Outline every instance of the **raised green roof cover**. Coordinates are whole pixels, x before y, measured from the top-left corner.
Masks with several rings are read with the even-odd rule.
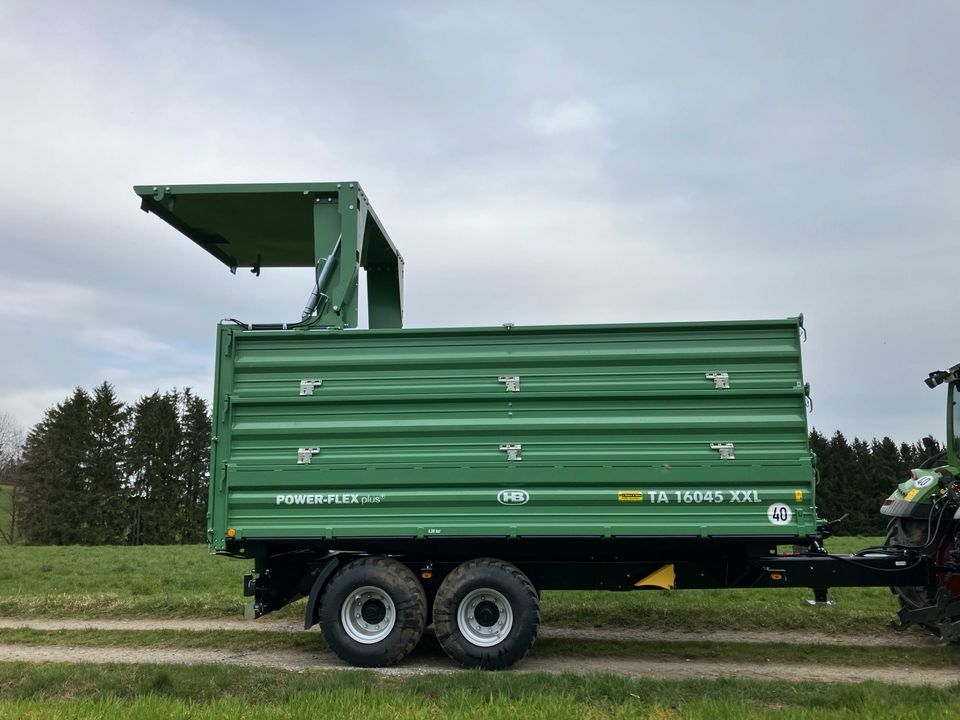
[[[143,210],[155,214],[233,270],[246,266],[258,273],[262,267],[314,267],[318,274],[331,260],[333,271],[324,273],[324,287],[320,289],[329,302],[320,305],[315,324],[356,328],[357,302],[357,275],[359,267],[369,270],[367,292],[371,327],[400,327],[402,323],[402,260],[357,182],[185,185],[135,185]]]
[[[229,267],[310,267],[329,252],[337,241],[340,225],[340,195],[342,190],[355,190],[363,197],[357,182],[336,183],[233,184],[201,185],[141,185],[134,188],[145,211],[152,212],[195,242]],[[360,219],[367,224],[373,219],[372,227],[367,228],[369,251],[385,260],[397,252],[369,204],[363,202],[370,217]],[[326,248],[316,246],[315,218],[321,227],[316,228],[324,237]]]

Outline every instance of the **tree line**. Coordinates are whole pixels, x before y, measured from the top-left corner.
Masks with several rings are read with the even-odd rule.
[[[206,540],[206,509],[211,423],[207,401],[187,390],[156,391],[129,407],[118,400],[112,386],[105,382],[91,391],[79,388],[48,412],[23,440],[10,416],[0,413],[0,487],[0,541],[39,544],[158,544],[201,543]],[[930,455],[940,451],[939,443],[930,451],[921,442],[898,444],[889,438],[849,441],[839,430],[828,437],[814,429],[810,435],[810,446],[817,459],[819,474],[817,497],[819,516],[831,521],[845,518],[834,527],[837,534],[878,535],[885,531],[886,519],[877,511],[888,494]]]
[[[13,496],[5,531],[8,541],[55,545],[148,544],[200,543],[206,541],[206,509],[211,423],[207,402],[187,389],[146,395],[130,407],[120,401],[111,385],[105,382],[91,391],[78,388],[69,397],[49,410],[29,433],[16,455],[15,467],[8,474]]]

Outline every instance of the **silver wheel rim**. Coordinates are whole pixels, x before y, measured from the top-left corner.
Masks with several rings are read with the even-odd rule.
[[[341,610],[341,623],[345,632],[354,640],[363,644],[374,644],[384,639],[394,628],[396,621],[396,610],[393,600],[384,590],[373,586],[363,586],[350,593],[344,601]]]
[[[499,644],[508,636],[512,628],[514,613],[511,605],[503,594],[495,590],[487,588],[480,588],[468,593],[459,604],[457,611],[457,622],[459,631],[468,642],[480,647],[489,647]]]

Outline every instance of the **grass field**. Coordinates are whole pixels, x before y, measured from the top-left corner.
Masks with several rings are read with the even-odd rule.
[[[958,688],[913,690],[872,683],[851,685],[730,680],[722,681],[655,681],[603,676],[543,675],[471,672],[459,674],[455,685],[444,674],[397,678],[360,671],[291,673],[254,668],[208,666],[24,665],[0,662],[0,718],[68,718],[78,720],[127,717],[168,720],[187,718],[233,720],[313,717],[414,718],[482,718],[486,720],[526,718],[653,718],[660,720],[683,718],[722,720],[729,718],[775,718],[779,720],[838,718],[926,719],[956,717]]]
[[[52,547],[0,546],[0,616],[104,618],[133,617],[184,617],[241,618],[242,611],[241,578],[250,568],[250,562],[210,556],[202,546],[86,547]],[[611,593],[607,592],[544,592],[542,603],[543,619],[546,624],[582,627],[612,627],[746,630],[750,629],[811,630],[830,632],[886,633],[895,606],[894,599],[886,588],[845,588],[831,592],[837,604],[831,607],[809,607],[805,601],[810,595],[806,590],[745,590]],[[878,543],[876,538],[837,538],[830,543],[830,550],[846,551]],[[302,613],[302,601],[283,610],[279,616],[295,617]]]

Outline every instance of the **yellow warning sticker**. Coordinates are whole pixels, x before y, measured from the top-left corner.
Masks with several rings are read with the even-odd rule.
[[[913,488],[905,495],[905,500],[909,502],[913,500],[913,499],[919,492],[918,488]]]
[[[801,490],[795,490],[795,501],[798,502],[802,502],[803,500],[803,491]]]
[[[644,498],[642,491],[618,491],[618,500],[621,502],[642,502]]]

